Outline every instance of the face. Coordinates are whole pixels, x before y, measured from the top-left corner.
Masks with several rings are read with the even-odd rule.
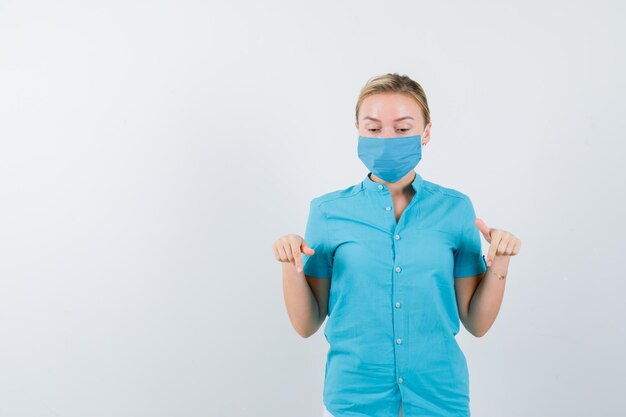
[[[392,137],[422,135],[422,144],[426,144],[430,138],[430,125],[425,129],[425,121],[420,107],[416,101],[408,95],[400,93],[391,92],[375,94],[364,99],[359,110],[358,121],[355,125],[360,136],[385,138]]]

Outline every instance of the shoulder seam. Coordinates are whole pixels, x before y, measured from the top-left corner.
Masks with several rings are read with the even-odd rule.
[[[356,195],[361,192],[362,192],[362,188],[360,188],[347,195],[336,195],[332,197],[322,198],[321,199],[322,196],[315,197],[314,200],[316,199],[320,199],[321,200],[317,204],[321,207],[322,204],[334,201],[335,200],[342,198],[347,198],[352,197]],[[359,186],[354,186],[357,187]]]
[[[424,183],[423,186],[426,189],[431,192],[437,192],[443,194],[447,196],[458,198],[463,200],[467,200],[468,196],[461,192],[457,190],[450,190],[445,187],[439,185],[435,185],[431,183]]]

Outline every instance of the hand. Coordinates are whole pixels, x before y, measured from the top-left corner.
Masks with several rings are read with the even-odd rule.
[[[482,234],[490,245],[487,258],[487,265],[491,266],[495,256],[513,256],[518,254],[521,247],[521,240],[508,231],[492,228],[488,228],[484,221],[480,218],[476,218],[475,223]]]
[[[302,272],[302,258],[301,254],[304,253],[309,256],[314,254],[314,249],[310,248],[303,238],[296,234],[290,234],[283,236],[275,241],[272,246],[272,250],[277,261],[282,262],[289,262],[296,266],[298,272]]]

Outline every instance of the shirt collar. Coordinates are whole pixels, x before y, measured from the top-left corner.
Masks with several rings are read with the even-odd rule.
[[[366,175],[361,183],[361,187],[375,192],[380,192],[384,190],[390,192],[389,191],[386,185],[375,181],[370,178],[371,171],[366,174]],[[423,182],[423,178],[415,171],[414,171],[416,175],[414,179],[411,184],[417,195],[421,187]]]

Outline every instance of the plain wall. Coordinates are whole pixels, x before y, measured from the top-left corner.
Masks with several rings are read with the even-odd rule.
[[[617,1],[416,2],[128,1],[0,1],[0,417],[321,416],[326,343],[322,330],[305,340],[292,329],[283,301],[281,270],[270,249],[274,240],[287,233],[303,234],[311,198],[358,183],[368,172],[357,156],[354,108],[360,87],[372,76],[392,71],[411,76],[425,87],[432,114],[432,137],[416,170],[424,179],[468,193],[486,225],[511,231],[523,241],[520,254],[511,260],[504,301],[496,322],[483,338],[474,338],[463,328],[457,337],[470,368],[472,414],[478,417],[581,416],[613,415],[622,408],[626,349],[624,332],[625,172],[625,6]]]

